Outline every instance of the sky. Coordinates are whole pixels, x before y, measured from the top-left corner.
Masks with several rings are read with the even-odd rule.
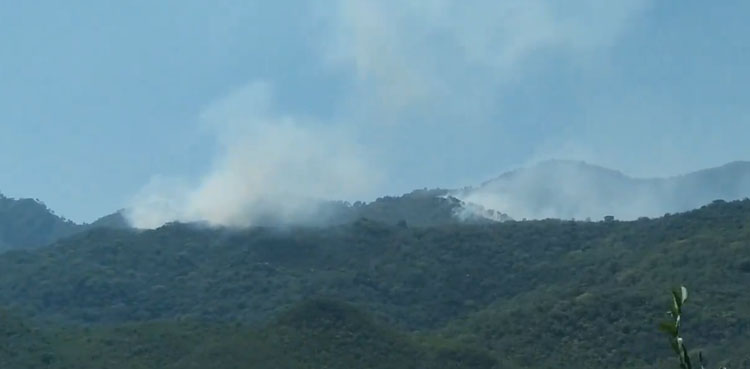
[[[121,208],[130,208],[143,226],[154,226],[170,219],[205,220],[220,224],[244,224],[268,207],[287,215],[303,212],[308,198],[363,200],[425,187],[461,187],[476,184],[508,170],[549,158],[584,160],[635,176],[671,176],[750,157],[750,57],[749,2],[728,0],[722,2],[634,0],[478,0],[469,2],[456,0],[100,1],[67,1],[0,2],[0,190],[5,196],[39,198],[60,215],[86,223]]]

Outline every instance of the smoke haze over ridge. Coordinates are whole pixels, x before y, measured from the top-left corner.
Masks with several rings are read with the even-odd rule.
[[[361,196],[379,180],[373,165],[365,165],[360,149],[346,139],[345,134],[336,127],[300,123],[298,118],[275,115],[270,111],[272,95],[269,87],[262,83],[253,83],[238,90],[206,109],[202,115],[203,120],[216,132],[221,149],[209,173],[193,188],[176,180],[155,180],[135,198],[132,208],[126,214],[135,227],[152,228],[171,221],[200,221],[215,225],[236,226],[251,225],[260,218],[273,217],[289,222],[301,222],[314,216],[318,200],[350,199]]]
[[[154,227],[171,220],[200,221],[223,225],[247,225],[270,213],[282,219],[293,221],[314,216],[316,199],[348,199],[371,194],[381,176],[374,167],[378,155],[371,153],[369,157],[347,143],[361,139],[374,148],[387,142],[367,141],[366,133],[381,130],[403,132],[405,141],[415,139],[421,129],[441,129],[452,135],[463,128],[451,120],[464,116],[471,120],[461,125],[477,127],[489,123],[492,112],[488,107],[496,86],[513,85],[522,64],[535,54],[547,51],[578,55],[571,59],[609,47],[633,18],[648,7],[648,1],[617,1],[606,8],[589,1],[577,1],[565,6],[549,1],[509,1],[467,6],[455,1],[407,2],[358,0],[336,2],[332,13],[319,8],[318,16],[326,25],[319,35],[323,60],[327,67],[350,72],[356,80],[355,93],[346,100],[338,118],[347,123],[348,133],[335,129],[336,121],[303,125],[288,116],[268,117],[270,82],[252,83],[211,106],[201,117],[215,126],[222,149],[211,170],[194,188],[160,188],[161,194],[148,187],[136,198],[129,216],[137,227]],[[440,45],[424,42],[432,38],[441,39]],[[452,63],[439,63],[446,56]]]
[[[667,177],[750,157],[744,138],[750,136],[750,112],[747,106],[750,57],[741,38],[750,28],[741,15],[750,11],[748,3],[728,2],[707,8],[699,3],[670,4],[648,0],[598,2],[589,0],[416,1],[227,1],[218,6],[190,0],[176,2],[51,6],[32,9],[22,3],[0,5],[0,29],[12,42],[0,46],[4,58],[0,63],[0,108],[4,113],[0,134],[0,165],[8,170],[0,178],[0,191],[12,197],[38,197],[70,219],[87,222],[118,208],[127,207],[135,224],[151,228],[169,220],[202,221],[214,224],[243,225],[268,217],[294,221],[315,215],[317,199],[369,200],[425,187],[459,188],[474,185],[514,167],[526,166],[551,158],[583,160],[639,177]]]
[[[517,219],[542,219],[549,218],[582,220],[586,219],[599,220],[606,216],[613,216],[621,220],[633,220],[643,217],[659,217],[665,214],[688,211],[718,200],[732,201],[750,197],[750,162],[734,162],[718,167],[667,178],[634,178],[617,171],[581,162],[556,160],[542,162],[535,165],[506,173],[474,188],[457,191],[453,194],[465,202],[479,204],[486,208],[506,213]]]

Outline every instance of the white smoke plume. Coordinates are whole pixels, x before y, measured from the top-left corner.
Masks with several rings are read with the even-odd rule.
[[[331,30],[325,43],[328,60],[339,66],[351,69],[367,91],[373,95],[379,109],[395,110],[428,105],[444,113],[447,108],[462,114],[482,107],[476,100],[485,101],[494,97],[490,91],[523,77],[524,67],[530,58],[552,52],[557,52],[584,64],[589,56],[614,44],[632,22],[650,6],[651,0],[613,0],[605,2],[593,0],[483,0],[468,2],[456,0],[340,0],[335,12],[323,10]]]
[[[351,83],[330,117],[312,119],[275,112],[268,86],[255,83],[233,93],[207,109],[202,118],[215,129],[221,149],[211,171],[197,183],[157,177],[136,196],[128,214],[135,227],[151,228],[172,221],[203,221],[216,225],[246,226],[268,217],[294,222],[315,216],[317,199],[350,199],[385,191],[378,184],[385,182],[381,164],[395,177],[446,174],[451,168],[443,168],[443,146],[428,141],[483,140],[481,124],[509,125],[513,123],[492,121],[505,102],[496,100],[521,82],[530,60],[550,52],[584,65],[588,57],[613,44],[636,16],[649,6],[650,0],[614,0],[605,2],[590,0],[515,0],[466,2],[455,0],[341,0],[317,3],[312,41],[318,50],[321,72],[331,72]],[[414,155],[414,146],[426,148],[420,158],[408,158],[410,163],[419,163],[419,168],[404,168],[404,155]],[[423,132],[426,124],[443,139],[431,138]],[[473,142],[455,143],[473,149]]]
[[[134,226],[140,228],[153,228],[171,221],[200,221],[215,225],[236,226],[251,225],[260,220],[270,218],[284,223],[303,222],[313,216],[319,200],[334,199],[348,199],[367,195],[379,180],[378,171],[366,162],[367,154],[354,144],[343,128],[275,114],[271,111],[271,94],[267,85],[260,83],[253,83],[231,94],[205,110],[201,118],[216,132],[221,149],[210,172],[192,187],[179,180],[156,178],[136,196],[128,216]]]

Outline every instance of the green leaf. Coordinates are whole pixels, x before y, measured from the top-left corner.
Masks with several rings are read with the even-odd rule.
[[[676,337],[678,333],[678,330],[676,325],[675,322],[669,321],[664,321],[666,322],[661,322],[659,325],[659,330],[663,332],[668,334],[673,337]]]
[[[673,290],[675,291],[672,291],[673,299],[673,306],[674,310],[676,310],[678,314],[681,312],[682,302],[681,292],[678,292],[677,290]]]
[[[673,318],[676,320],[679,315],[680,317],[681,311],[682,310],[678,307],[677,302],[673,296],[673,302],[671,306],[670,307],[670,312]]]
[[[688,291],[686,287],[685,286],[681,286],[680,293],[681,291],[681,305],[683,305],[687,299],[688,297]]]

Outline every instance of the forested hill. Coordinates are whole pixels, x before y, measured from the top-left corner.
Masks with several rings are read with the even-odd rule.
[[[58,215],[38,199],[14,199],[0,195],[0,252],[11,249],[21,249],[45,246],[60,239],[89,229],[102,227],[117,228],[124,228],[128,227],[121,213],[119,212],[104,217],[91,224],[77,224]]]
[[[46,324],[40,329],[18,315],[0,311],[0,366],[4,369],[205,369],[314,369],[318,368],[341,369],[361,368],[366,369],[492,369],[508,367],[489,352],[432,335],[418,335],[398,331],[373,319],[370,315],[349,305],[338,302],[318,299],[299,304],[287,310],[262,327],[255,327],[217,322],[201,322],[190,320],[135,323],[116,326],[105,325],[81,326]]]
[[[254,221],[253,226],[278,226],[301,225],[321,227],[346,224],[365,218],[392,225],[400,223],[415,226],[439,226],[462,223],[486,223],[516,219],[601,219],[608,214],[622,220],[691,210],[717,199],[734,200],[750,197],[750,162],[736,162],[676,177],[643,179],[629,177],[616,171],[580,162],[556,160],[509,172],[473,188],[468,187],[461,190],[433,189],[416,190],[400,196],[385,196],[370,202],[351,203],[336,201],[320,202],[311,216],[301,216],[293,221],[270,214]],[[0,194],[0,250],[39,247],[71,235],[94,228],[129,228],[125,209],[103,217],[91,224],[76,224],[57,215],[38,200],[6,198]]]
[[[392,225],[363,219],[353,223],[329,228],[251,229],[236,231],[172,224],[150,231],[93,229],[41,249],[0,253],[0,305],[10,306],[37,321],[54,322],[74,327],[80,324],[126,325],[141,330],[145,321],[173,322],[160,328],[182,332],[184,321],[236,324],[262,330],[295,306],[299,317],[320,310],[304,302],[318,298],[352,304],[354,309],[427,345],[430,351],[446,342],[478,350],[477,358],[487,353],[502,367],[547,368],[654,368],[670,365],[671,352],[665,338],[656,331],[656,324],[665,314],[670,287],[683,282],[693,291],[682,332],[695,348],[702,348],[709,358],[728,360],[733,368],[750,368],[750,293],[750,201],[715,202],[692,212],[630,222],[578,222],[554,220],[479,224],[449,224],[431,227]],[[326,317],[316,330],[340,323]],[[367,339],[350,343],[366,351]],[[378,367],[353,359],[357,367]],[[417,368],[414,363],[393,367]]]
[[[338,225],[347,224],[363,218],[391,225],[404,224],[415,226],[441,226],[460,223],[486,223],[511,220],[507,215],[475,204],[468,204],[450,195],[450,191],[442,189],[421,189],[399,196],[385,196],[368,203],[358,202],[352,204],[337,202],[329,202],[321,206],[318,225]]]
[[[80,231],[79,225],[56,215],[41,202],[33,199],[11,199],[0,194],[0,250],[12,248],[21,248],[42,246],[61,238],[65,237]]]
[[[448,196],[448,191],[439,189],[429,190],[416,190],[400,196],[385,196],[368,203],[360,202],[350,203],[334,201],[321,202],[313,219],[306,219],[300,223],[308,226],[321,227],[346,224],[365,218],[391,225],[402,224],[417,226],[436,226],[459,223],[482,223],[510,219],[505,215],[473,205],[471,213],[464,213],[466,204],[455,198]],[[23,249],[44,246],[68,236],[96,228],[126,229],[131,228],[126,218],[127,210],[122,210],[103,217],[90,224],[76,224],[57,215],[39,200],[27,199],[12,199],[0,196],[0,251],[12,249]],[[258,221],[262,226],[288,226],[282,220],[271,218]]]

